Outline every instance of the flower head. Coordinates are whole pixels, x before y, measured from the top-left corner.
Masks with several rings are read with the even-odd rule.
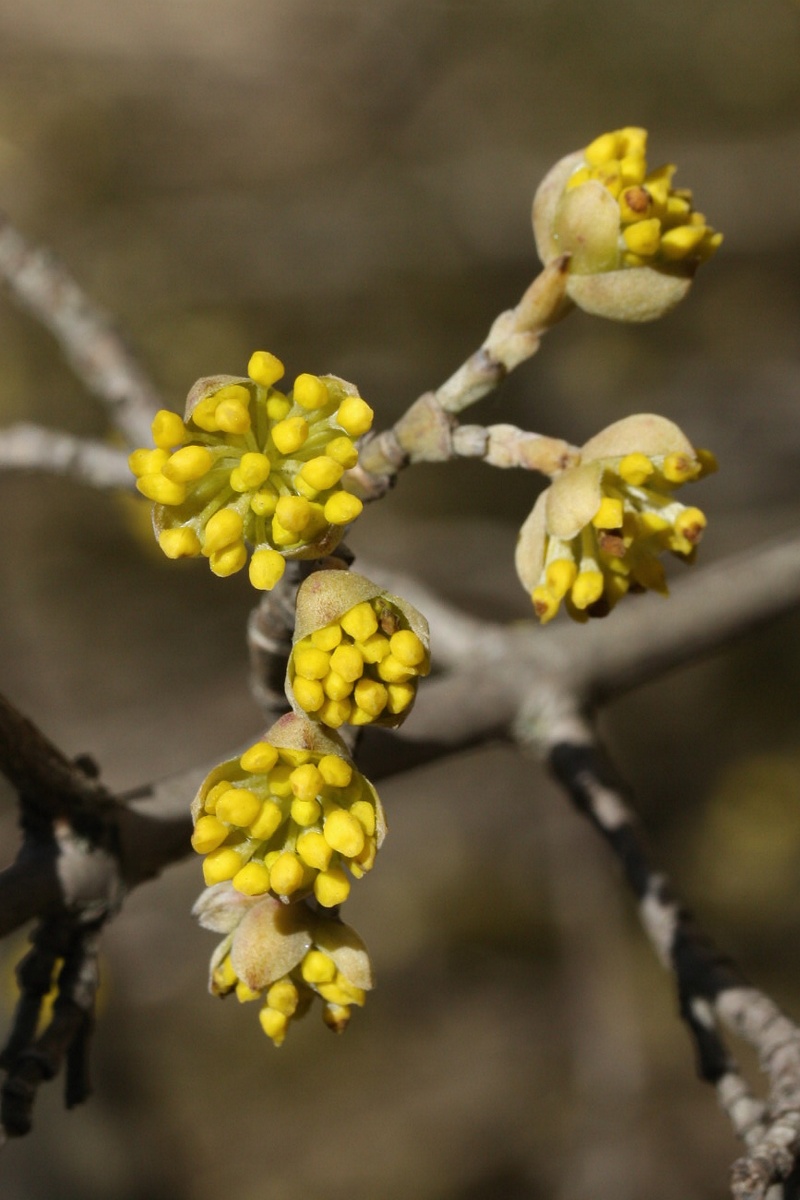
[[[537,190],[533,208],[533,223],[538,252],[545,263],[566,252],[571,255],[568,295],[578,306],[593,314],[629,321],[653,320],[670,310],[686,294],[697,266],[713,255],[723,238],[708,225],[703,214],[693,209],[691,191],[671,186],[676,166],[668,164],[649,171],[646,159],[647,130],[628,127],[599,136],[583,150],[565,157],[553,167]]]
[[[295,640],[288,667],[287,694],[297,710],[334,729],[345,723],[360,726],[375,723],[393,728],[403,721],[413,706],[419,678],[428,674],[430,667],[428,622],[415,608],[398,597],[388,594],[364,577],[350,571],[326,570],[311,574],[298,590]]]
[[[374,984],[370,959],[364,943],[354,930],[334,917],[314,912],[305,902],[284,905],[270,896],[255,898],[241,896],[228,882],[207,888],[192,909],[203,927],[226,935],[211,957],[209,986],[212,993],[223,997],[234,992],[241,1002],[261,999],[260,1022],[264,1031],[277,1047],[283,1042],[290,1022],[306,1013],[316,996],[323,1002],[322,1020],[335,1032],[342,1032],[350,1019],[351,1007],[364,1004],[366,993]]]
[[[543,624],[556,615],[563,600],[570,615],[578,620],[605,615],[626,592],[651,589],[666,594],[667,587],[659,556],[666,550],[690,562],[707,521],[700,509],[683,505],[672,493],[682,484],[699,478],[716,467],[712,454],[694,449],[677,425],[659,416],[641,413],[616,422],[586,443],[581,452],[581,463],[563,472],[539,497],[520,533],[516,555],[516,568],[524,587],[530,592],[537,615]]]
[[[285,368],[275,356],[259,350],[250,359],[247,378],[220,376],[198,381],[189,393],[184,421],[176,413],[160,410],[152,424],[156,448],[135,450],[129,459],[140,492],[155,502],[154,525],[160,547],[169,558],[207,556],[212,572],[224,577],[244,568],[248,558],[247,544],[253,548],[248,574],[254,587],[267,591],[282,577],[286,558],[315,558],[331,552],[362,508],[362,501],[341,487],[342,476],[359,461],[355,441],[371,427],[373,412],[353,386],[334,376],[299,375],[288,395],[274,388]]]
[[[376,791],[352,763],[340,738],[295,714],[286,715],[240,757],[220,764],[207,775],[193,803],[194,830],[191,845],[204,856],[203,873],[208,886],[231,879],[234,890],[247,896],[271,894],[286,901],[298,899],[312,892],[320,906],[331,908],[346,900],[351,887],[345,868],[357,879],[371,868],[386,831],[383,810]]]

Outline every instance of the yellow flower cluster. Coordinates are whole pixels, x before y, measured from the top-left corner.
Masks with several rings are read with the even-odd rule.
[[[345,723],[361,726],[381,721],[384,716],[392,723],[407,713],[415,699],[418,678],[428,674],[430,663],[428,651],[419,636],[408,626],[399,609],[379,596],[356,604],[335,621],[318,629],[295,643],[289,663],[289,679],[295,701],[302,710],[329,727],[336,728]]]
[[[262,1029],[277,1047],[283,1043],[290,1022],[306,1014],[315,998],[321,999],[324,1023],[337,1034],[347,1027],[353,1006],[362,1006],[373,984],[372,969],[367,950],[355,931],[336,918],[316,913],[304,902],[284,906],[269,896],[253,899],[239,897],[228,883],[208,888],[195,905],[195,913],[206,928],[227,934],[212,958],[209,981],[211,993],[222,997],[234,993],[241,1002],[262,1001],[259,1017]]]
[[[674,490],[684,483],[695,480],[715,469],[715,460],[709,452],[695,451],[677,426],[663,418],[647,413],[621,420],[600,433],[582,448],[580,464],[564,472],[541,494],[521,532],[516,555],[517,572],[530,593],[537,616],[545,624],[555,616],[563,602],[570,616],[581,622],[590,616],[605,616],[628,591],[654,590],[666,594],[667,586],[659,555],[666,550],[690,562],[707,522],[700,508],[686,506],[674,498]]]
[[[212,572],[223,577],[241,570],[248,561],[247,544],[254,548],[248,572],[254,588],[270,590],[282,576],[286,558],[319,557],[335,547],[347,526],[362,512],[362,501],[341,487],[342,476],[359,461],[355,440],[370,429],[374,412],[349,384],[333,376],[299,375],[288,395],[274,388],[285,372],[282,362],[263,350],[250,357],[247,378],[222,377],[199,381],[190,394],[185,420],[164,409],[153,420],[154,449],[137,449],[128,459],[139,491],[155,502],[154,523],[162,551],[170,558],[206,556]]]
[[[646,157],[647,130],[636,127],[625,128],[600,135],[585,148],[582,162],[576,166],[566,183],[567,193],[591,181],[599,182],[617,202],[619,209],[619,226],[615,251],[605,269],[686,262],[700,263],[708,259],[721,244],[722,236],[708,225],[703,214],[693,210],[691,190],[673,188],[672,181],[676,167],[670,163],[648,172]]]
[[[203,873],[208,886],[230,880],[237,892],[251,897],[270,893],[284,899],[301,897],[312,891],[319,904],[328,908],[341,904],[349,895],[350,883],[344,867],[357,879],[372,867],[386,828],[378,795],[347,757],[345,747],[338,742],[316,751],[285,746],[266,740],[255,743],[240,758],[218,765],[205,780],[194,803],[193,849],[204,856]],[[298,723],[301,719],[290,715],[285,721]]]

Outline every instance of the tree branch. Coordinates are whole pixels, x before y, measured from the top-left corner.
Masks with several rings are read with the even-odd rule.
[[[20,423],[0,430],[0,471],[27,471],[36,470],[69,477],[95,488],[117,488],[132,489],[134,480],[127,463],[127,453],[104,443],[27,423]]]

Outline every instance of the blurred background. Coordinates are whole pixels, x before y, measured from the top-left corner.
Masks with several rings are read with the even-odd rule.
[[[650,163],[671,161],[726,242],[679,310],[654,326],[623,327],[577,314],[549,335],[540,353],[476,411],[474,420],[511,422],[578,442],[629,411],[658,410],[717,452],[723,469],[695,493],[711,521],[701,558],[711,560],[794,526],[800,509],[797,332],[800,303],[800,5],[793,0],[676,0],[665,6],[614,0],[177,0],[0,0],[0,205],[28,237],[49,244],[96,299],[115,314],[175,409],[198,375],[242,371],[253,348],[274,350],[295,373],[330,371],[355,381],[386,425],[419,393],[442,382],[481,341],[497,312],[514,305],[536,270],[528,210],[536,183],[556,158],[625,123],[650,127]],[[202,883],[198,861],[188,861],[133,895],[104,940],[104,1009],[94,1049],[95,1098],[65,1115],[56,1083],[42,1090],[32,1137],[3,1148],[0,1169],[5,1200],[296,1200],[417,1197],[421,1200],[708,1200],[725,1195],[728,1167],[738,1151],[710,1090],[697,1082],[670,984],[643,939],[614,867],[538,768],[502,747],[488,747],[382,788],[392,830],[376,873],[355,890],[347,912],[372,949],[380,987],[338,1040],[311,1014],[276,1053],[261,1034],[253,1007],[214,1001],[204,991],[213,936],[195,928],[188,911]],[[245,578],[218,580],[197,563],[169,564],[150,543],[142,505],[47,477],[0,477],[0,687],[68,753],[91,752],[118,790],[225,754],[260,728],[247,688],[244,622],[253,598]],[[660,859],[707,930],[783,1005],[800,1014],[800,745],[797,713],[798,617],[611,705],[602,720]],[[412,471],[352,534],[356,553],[415,572],[470,611],[510,621],[530,615],[511,566],[516,533],[540,485],[530,477],[461,464]],[[95,437],[107,434],[104,412],[71,376],[50,337],[0,296],[0,424],[29,420]],[[3,948],[1,1003],[9,1013],[22,936]],[[13,797],[2,785],[2,864],[17,848]]]

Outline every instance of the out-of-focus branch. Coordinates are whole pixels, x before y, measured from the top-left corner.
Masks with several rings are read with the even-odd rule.
[[[71,366],[93,394],[105,403],[114,424],[132,447],[148,443],[153,414],[162,404],[157,389],[137,361],[109,316],[90,300],[68,271],[52,253],[27,241],[13,226],[7,217],[0,213],[0,279],[4,280],[13,298],[54,334]]]
[[[694,1041],[699,1075],[715,1087],[721,1104],[748,1151],[732,1168],[732,1194],[735,1200],[764,1200],[773,1184],[790,1179],[800,1146],[800,1029],[764,994],[746,984],[733,964],[702,935],[685,909],[678,903],[666,878],[654,868],[646,842],[629,806],[627,790],[597,742],[589,723],[575,710],[568,737],[564,720],[556,721],[550,729],[539,713],[532,723],[521,717],[516,726],[519,743],[544,758],[579,812],[587,818],[610,846],[638,903],[641,920],[660,960],[675,974],[681,1014]],[[770,1088],[765,1104],[753,1098],[724,1040],[722,1025],[748,1041],[755,1047]],[[785,1200],[798,1195],[793,1185],[786,1187]]]
[[[127,453],[104,443],[27,423],[20,423],[0,430],[0,471],[28,471],[35,470],[69,477],[96,488],[123,488],[127,490],[133,488],[134,480],[127,463]]]

